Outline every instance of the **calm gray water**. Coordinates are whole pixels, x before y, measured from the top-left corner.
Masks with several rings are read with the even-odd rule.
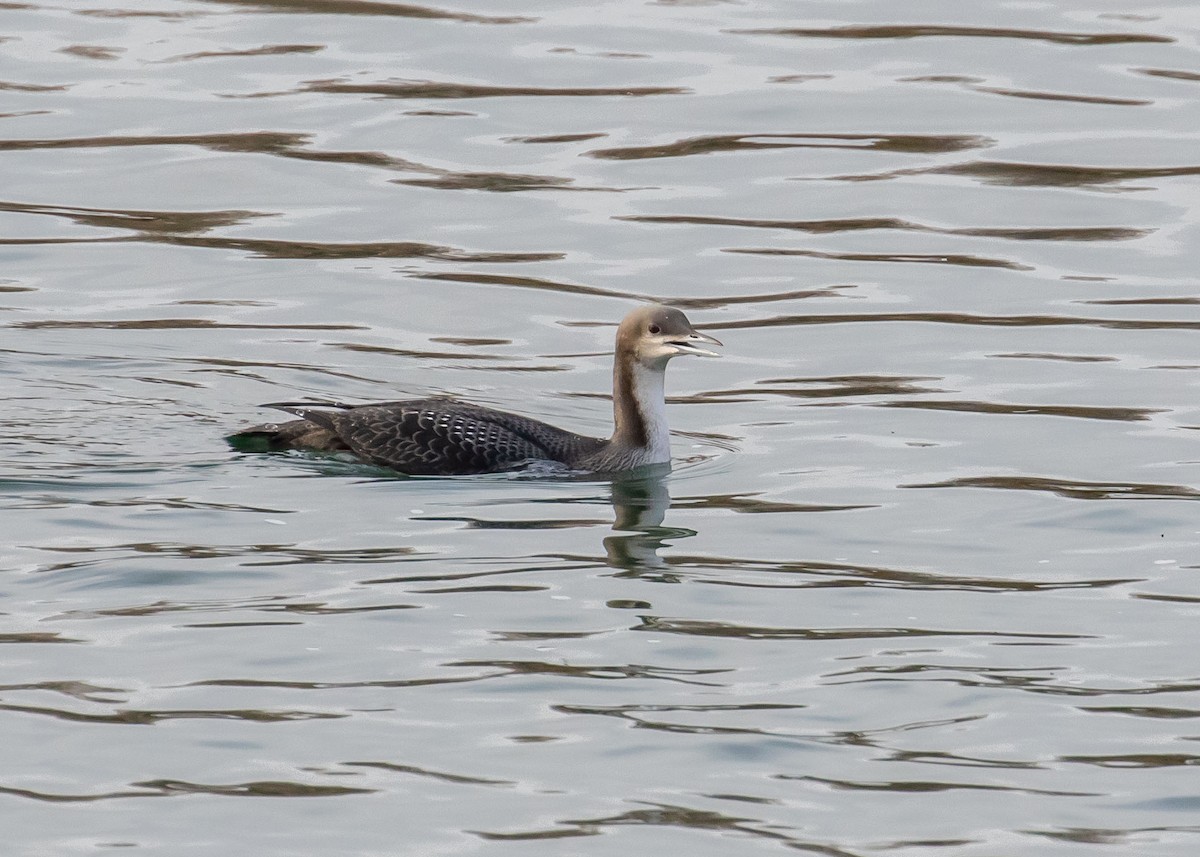
[[[1196,653],[1200,557],[1200,10],[1191,2],[950,3],[925,0],[562,3],[532,0],[427,6],[368,0],[31,0],[0,5],[0,800],[6,855],[480,855],[486,857],[629,855],[1194,855],[1200,846],[1200,667]],[[454,394],[600,435],[608,431],[612,326],[644,299],[670,300],[726,343],[724,360],[676,360],[668,376],[675,470],[626,480],[513,478],[407,479],[341,461],[232,453],[222,435],[268,416],[263,401]]]

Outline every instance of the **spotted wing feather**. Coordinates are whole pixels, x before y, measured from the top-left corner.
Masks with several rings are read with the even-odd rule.
[[[337,434],[353,452],[363,459],[413,475],[451,475],[508,470],[525,460],[552,458],[544,447],[488,418],[487,408],[455,408],[441,402],[417,401],[363,406],[324,415]]]
[[[287,423],[260,425],[234,436],[238,439],[252,439],[270,449],[291,448],[350,451],[364,460],[414,475],[452,475],[510,470],[528,461],[553,461],[579,467],[606,442],[602,440],[568,432],[548,424],[519,415],[444,398],[435,398],[354,405],[332,402],[315,403],[281,402],[263,406],[290,412],[301,418]]]

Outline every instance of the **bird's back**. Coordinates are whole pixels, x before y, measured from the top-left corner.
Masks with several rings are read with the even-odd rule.
[[[605,441],[568,432],[537,420],[502,411],[443,398],[432,398],[351,406],[321,406],[290,404],[276,406],[300,416],[299,420],[275,426],[258,426],[244,434],[268,435],[276,447],[315,448],[310,444],[294,441],[318,437],[323,440],[321,449],[347,449],[364,460],[414,475],[455,475],[509,470],[529,461],[553,461],[572,466],[604,445]]]

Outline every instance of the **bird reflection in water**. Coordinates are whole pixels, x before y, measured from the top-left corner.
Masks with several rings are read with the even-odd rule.
[[[667,560],[658,555],[658,550],[666,545],[667,541],[697,535],[695,530],[663,525],[666,512],[672,503],[665,477],[670,473],[670,464],[665,464],[614,477],[611,482],[611,500],[614,511],[613,534],[603,538],[607,564],[617,570],[620,577],[635,577],[663,582],[678,582],[678,576],[672,573]]]

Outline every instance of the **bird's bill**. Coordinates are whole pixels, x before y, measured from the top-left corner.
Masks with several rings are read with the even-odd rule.
[[[720,341],[709,335],[697,331],[693,331],[683,338],[671,340],[669,344],[676,348],[678,354],[687,354],[699,356],[720,357],[720,353],[699,346],[695,343],[704,342],[719,346],[723,345]]]

